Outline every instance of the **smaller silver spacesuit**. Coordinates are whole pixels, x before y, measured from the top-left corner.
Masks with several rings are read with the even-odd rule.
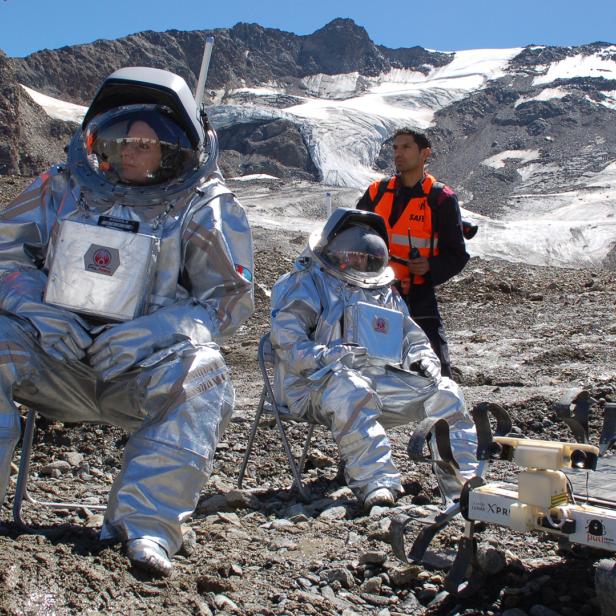
[[[367,507],[377,504],[391,504],[402,490],[400,476],[392,460],[391,448],[384,429],[428,418],[445,420],[449,426],[452,451],[459,466],[457,480],[435,465],[438,482],[447,498],[457,498],[463,481],[473,476],[476,468],[476,432],[458,387],[452,380],[441,376],[439,362],[422,330],[412,321],[401,297],[391,286],[393,274],[388,265],[387,235],[382,219],[373,213],[341,208],[333,213],[322,232],[311,235],[308,246],[296,261],[294,270],[279,279],[272,289],[272,343],[275,350],[275,394],[295,415],[308,417],[330,428],[339,449],[347,482]],[[437,447],[431,447],[434,460],[439,456]]]
[[[68,149],[68,162],[42,174],[0,214],[0,505],[4,499],[13,451],[20,435],[20,417],[14,402],[22,402],[52,420],[116,424],[131,432],[124,452],[123,465],[112,487],[101,537],[122,539],[132,563],[163,575],[171,573],[170,558],[182,545],[181,523],[191,514],[212,467],[215,448],[231,416],[235,397],[228,369],[215,341],[233,334],[253,311],[252,238],[244,210],[223,182],[217,165],[217,134],[207,126],[185,81],[171,72],[134,66],[114,72],[102,85]]]

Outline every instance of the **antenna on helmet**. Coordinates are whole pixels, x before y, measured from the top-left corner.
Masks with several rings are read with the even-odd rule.
[[[205,42],[204,51],[197,85],[195,93],[195,100],[198,112],[199,112],[203,118],[204,112],[202,109],[205,87],[214,41],[214,36],[208,36]]]

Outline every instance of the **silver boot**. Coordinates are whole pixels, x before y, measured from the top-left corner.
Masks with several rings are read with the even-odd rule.
[[[142,570],[157,576],[163,577],[167,577],[171,575],[173,568],[172,562],[169,558],[165,549],[153,540],[146,538],[137,538],[126,542],[125,546],[126,554],[134,566]]]
[[[364,500],[363,503],[364,510],[370,511],[373,506],[392,507],[395,503],[395,496],[389,488],[385,487],[381,487],[374,490],[367,495]]]

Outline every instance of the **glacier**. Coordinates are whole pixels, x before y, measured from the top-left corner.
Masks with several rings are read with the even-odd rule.
[[[310,231],[326,217],[328,194],[332,195],[334,206],[352,207],[370,182],[380,176],[372,167],[384,141],[398,128],[406,125],[422,130],[434,125],[434,113],[486,86],[490,81],[506,75],[509,63],[523,48],[485,49],[450,52],[453,60],[445,66],[431,69],[428,73],[399,69],[374,77],[366,77],[356,73],[341,75],[313,75],[303,79],[304,96],[294,95],[295,104],[284,108],[270,107],[264,99],[274,96],[289,96],[278,84],[266,84],[258,88],[240,88],[228,94],[251,94],[251,102],[240,104],[213,104],[208,111],[213,127],[222,128],[241,123],[287,119],[298,126],[321,177],[321,185],[302,184],[293,190],[264,191],[260,185],[262,177],[244,180],[241,191],[253,224],[281,229]],[[603,170],[591,177],[581,178],[574,189],[552,194],[533,194],[533,179],[551,171],[550,165],[542,165],[535,150],[504,150],[481,163],[497,168],[513,163],[523,180],[518,194],[511,195],[506,213],[498,220],[467,211],[461,201],[462,213],[480,224],[479,234],[467,244],[471,255],[532,264],[568,267],[596,267],[616,245],[616,162],[610,160]],[[550,100],[567,94],[555,81],[559,79],[602,76],[613,79],[616,75],[615,46],[587,55],[577,55],[537,68],[533,83],[546,86],[542,93],[531,99],[519,99],[515,105],[532,100]],[[80,122],[87,108],[54,99],[29,88],[24,89],[51,117],[74,122]],[[616,94],[607,92],[603,105],[612,106]]]

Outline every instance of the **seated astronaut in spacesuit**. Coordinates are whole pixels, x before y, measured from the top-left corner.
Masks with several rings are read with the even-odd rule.
[[[215,341],[234,333],[253,311],[252,240],[245,212],[223,182],[217,163],[216,133],[207,127],[184,80],[168,71],[135,67],[116,71],[102,85],[70,145],[67,163],[42,174],[0,214],[0,381],[0,505],[4,500],[13,450],[20,436],[20,417],[14,402],[26,404],[52,420],[114,424],[130,431],[121,469],[111,489],[101,539],[121,539],[132,563],[158,576],[172,573],[171,557],[182,545],[181,523],[192,513],[212,467],[214,451],[233,411],[234,393],[227,368]]]
[[[428,338],[409,316],[405,303],[391,284],[394,272],[388,267],[387,233],[382,219],[377,214],[341,208],[333,213],[322,231],[312,235],[308,246],[297,260],[293,271],[280,278],[272,289],[272,322],[271,339],[275,354],[275,391],[277,398],[288,406],[292,414],[308,417],[329,428],[338,446],[347,482],[367,509],[377,504],[388,506],[403,492],[400,475],[392,460],[391,447],[384,429],[426,419],[444,419],[449,426],[451,449],[460,469],[452,474],[443,463],[437,447],[431,446],[432,458],[442,463],[434,466],[441,491],[445,498],[457,499],[464,481],[476,474],[476,433],[474,425],[466,410],[461,392],[452,380],[441,376],[439,360],[432,350]]]

